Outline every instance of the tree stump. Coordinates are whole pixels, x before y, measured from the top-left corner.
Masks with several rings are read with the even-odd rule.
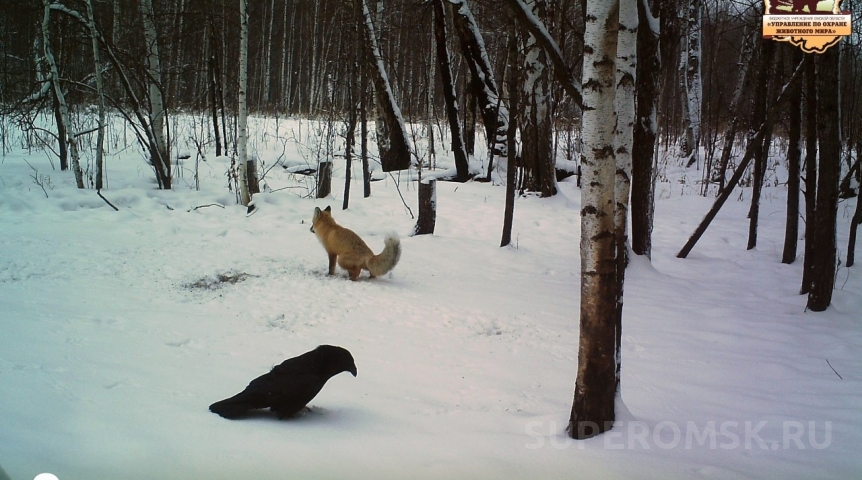
[[[418,191],[419,206],[418,213],[418,219],[414,229],[413,235],[433,234],[436,222],[436,179],[420,180]]]
[[[316,198],[325,198],[329,196],[331,192],[332,165],[332,161],[321,161],[318,168],[317,185],[317,191]]]

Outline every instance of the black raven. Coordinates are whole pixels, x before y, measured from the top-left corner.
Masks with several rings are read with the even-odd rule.
[[[251,381],[243,391],[234,396],[210,405],[210,411],[228,419],[240,418],[251,410],[269,408],[281,419],[291,417],[310,402],[320,391],[329,378],[346,370],[356,376],[357,372],[354,360],[349,351],[341,347],[328,345],[321,345],[314,350],[287,360],[275,367],[269,372]]]

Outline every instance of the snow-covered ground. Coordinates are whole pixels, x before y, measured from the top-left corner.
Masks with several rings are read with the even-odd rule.
[[[46,153],[15,150],[0,159],[0,464],[12,480],[29,480],[46,471],[62,480],[183,478],[219,479],[670,478],[859,479],[862,467],[862,282],[859,267],[839,269],[833,306],[823,313],[805,312],[806,297],[798,295],[802,264],[782,265],[785,187],[769,187],[765,192],[758,249],[746,251],[748,202],[731,200],[687,260],[674,257],[712,203],[675,182],[659,184],[652,263],[635,257],[626,276],[621,420],[609,434],[577,443],[564,435],[573,396],[578,342],[580,194],[574,183],[563,182],[555,199],[521,198],[516,202],[513,248],[499,248],[505,188],[486,184],[439,183],[436,235],[409,237],[414,221],[399,196],[417,213],[416,189],[409,175],[378,175],[371,198],[361,199],[361,182],[354,181],[349,210],[341,211],[343,168],[336,166],[332,199],[305,199],[307,182],[274,167],[266,176],[272,192],[255,196],[259,211],[248,218],[227,189],[225,161],[211,158],[200,166],[201,191],[191,189],[193,155],[174,191],[159,191],[141,156],[130,148],[109,157],[107,198],[120,209],[114,212],[93,190],[76,190],[72,174],[52,169]],[[232,422],[208,412],[208,404],[239,392],[256,375],[320,344],[342,345],[354,354],[359,376],[336,375],[301,416],[283,422],[264,415]],[[327,258],[308,225],[314,208],[328,205],[339,223],[356,231],[378,252],[388,231],[400,233],[403,250],[400,264],[386,277],[355,282],[326,276]],[[309,153],[273,140],[253,147],[271,167],[283,150],[288,164],[302,163]],[[839,240],[843,259],[852,200],[840,204]]]

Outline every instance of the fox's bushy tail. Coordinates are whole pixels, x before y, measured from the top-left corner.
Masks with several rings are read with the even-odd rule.
[[[372,257],[367,263],[367,267],[370,273],[375,277],[384,275],[392,270],[397,264],[400,258],[401,252],[400,239],[396,234],[392,233],[385,236],[385,246],[382,252],[378,255]]]

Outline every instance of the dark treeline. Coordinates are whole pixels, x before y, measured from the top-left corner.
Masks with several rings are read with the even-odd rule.
[[[249,0],[249,107],[253,112],[312,115],[347,109],[349,63],[355,59],[352,30],[355,21],[353,0]],[[235,109],[239,39],[238,2],[229,0],[154,0],[162,68],[162,88],[167,110],[202,110],[209,107],[208,86],[214,67],[218,72],[227,110]],[[702,137],[699,142],[710,154],[730,120],[729,106],[742,62],[755,62],[760,52],[759,22],[763,3],[749,0],[734,2],[703,2],[701,59],[703,98],[701,115]],[[434,60],[432,11],[422,0],[368,0],[368,4],[378,21],[380,43],[395,96],[406,118],[416,120],[426,117],[430,65]],[[44,6],[36,0],[6,0],[0,7],[0,102],[8,107],[40,90],[38,42]],[[674,17],[663,21],[661,101],[659,111],[663,144],[672,145],[685,131],[678,68],[684,34],[685,0],[668,0],[653,15],[670,14]],[[71,106],[94,104],[92,51],[87,30],[74,17],[54,10],[51,21],[53,47]],[[93,1],[97,28],[128,66],[144,74],[145,43],[139,3],[135,0]],[[497,78],[505,78],[507,39],[514,33],[513,16],[502,1],[475,0],[468,3],[481,28]],[[579,76],[583,28],[583,0],[549,0],[546,22],[575,73]],[[843,104],[842,131],[847,145],[855,145],[859,138],[860,97],[857,88],[861,75],[857,37],[843,41],[841,99]],[[559,127],[568,128],[578,115],[558,85],[553,85],[553,116]],[[750,127],[753,78],[742,93],[740,133]],[[453,57],[453,71],[459,92],[468,91],[469,71],[459,55]],[[106,90],[117,101],[123,101],[122,88],[108,65],[106,73]],[[443,117],[443,98],[439,81],[434,81],[434,116]],[[752,58],[743,59],[739,56],[746,35],[756,35]],[[60,3],[69,10],[85,13],[84,0],[64,0]],[[784,72],[775,72],[779,81],[787,77],[790,61],[783,61]],[[471,114],[469,99],[462,97],[462,115]],[[791,49],[781,45],[779,55],[787,57]],[[451,39],[453,53],[458,51],[457,40]],[[779,136],[786,129],[778,124]]]

